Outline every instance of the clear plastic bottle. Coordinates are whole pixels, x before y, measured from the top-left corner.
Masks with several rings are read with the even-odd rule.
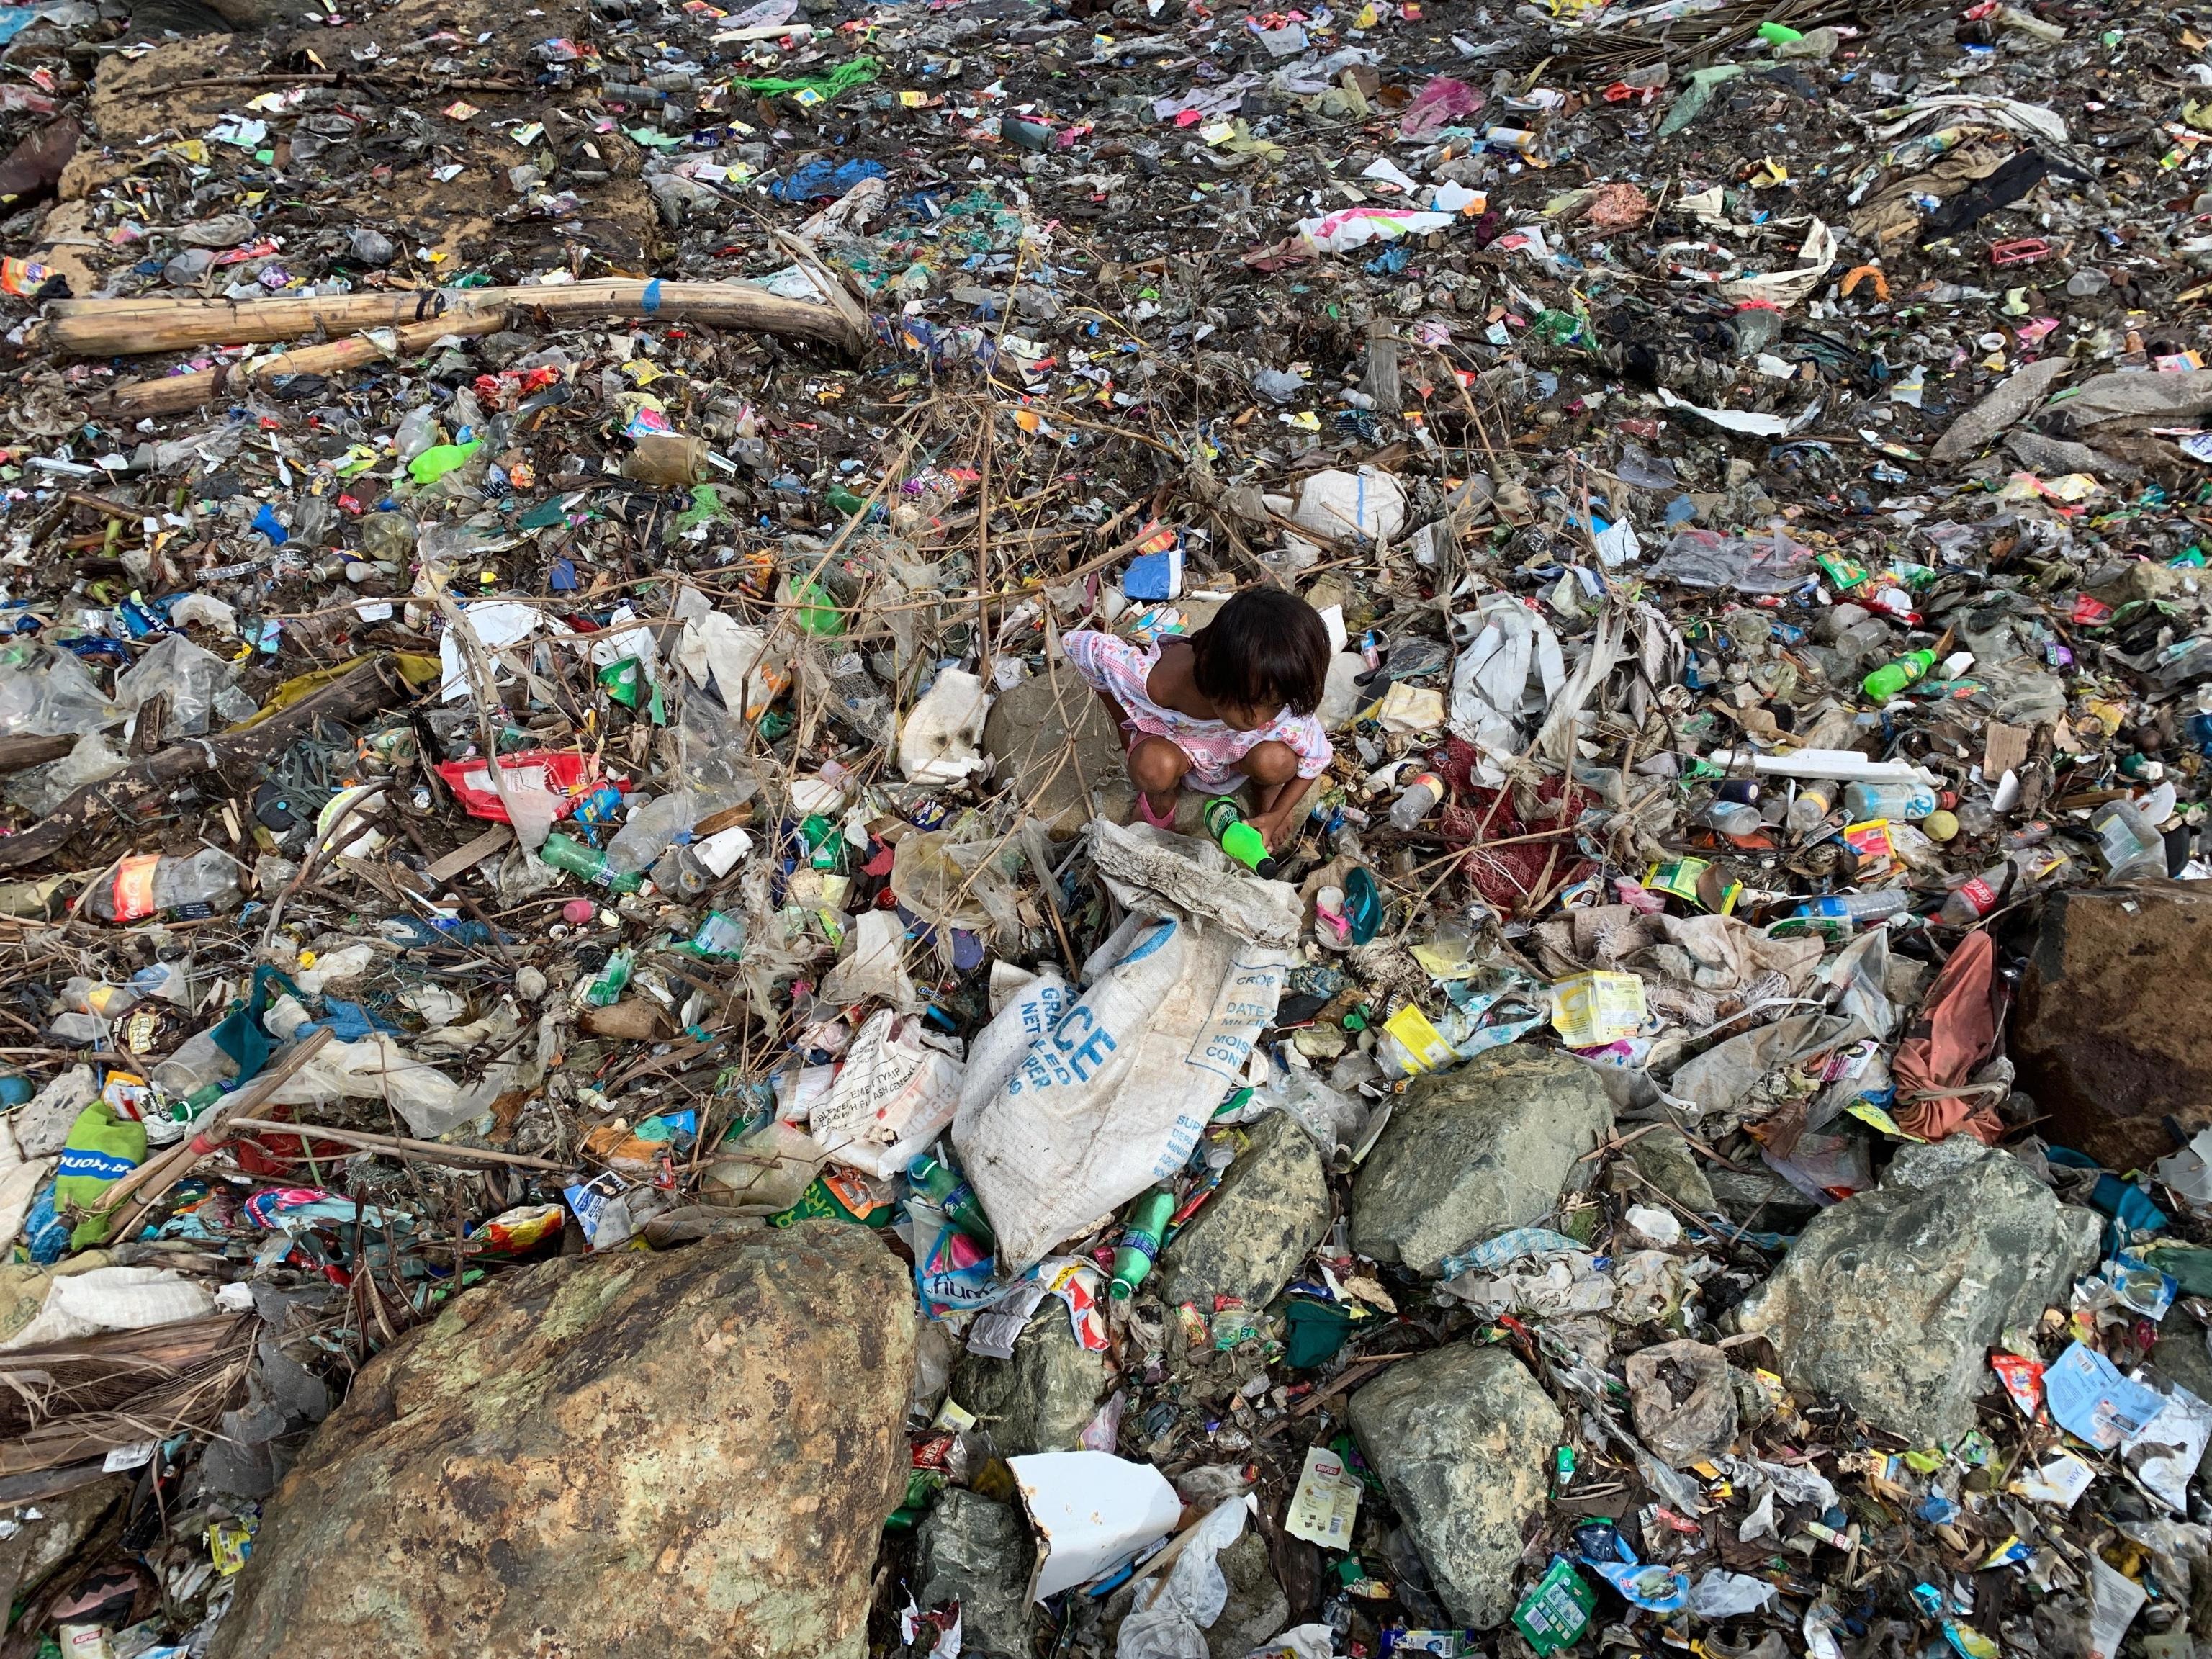
[[[663,851],[653,866],[653,880],[664,894],[685,902],[703,896],[714,884],[714,876],[689,845],[672,844]]]
[[[404,564],[413,557],[418,538],[418,527],[414,519],[398,512],[379,512],[364,515],[360,523],[360,553],[364,559]]]
[[[607,866],[618,875],[635,874],[647,870],[668,847],[690,833],[697,818],[697,799],[690,791],[682,790],[657,798],[632,811],[606,850]]]
[[[2167,784],[2142,805],[2131,799],[2114,800],[2100,808],[2092,818],[2090,827],[2099,838],[2099,851],[2106,865],[2107,878],[2117,882],[2165,876],[2167,867],[2165,842],[2157,824],[2172,811],[2172,788]],[[2146,806],[2158,806],[2162,794],[2164,809],[2154,818]]]
[[[229,855],[212,848],[179,859],[153,854],[126,857],[97,883],[85,908],[98,920],[112,922],[132,922],[155,917],[198,919],[233,909],[241,902],[243,867]]]
[[[394,440],[398,458],[403,464],[411,461],[436,445],[439,441],[440,424],[436,411],[428,406],[417,406],[401,420],[395,434]]]
[[[1763,817],[1756,806],[1743,803],[1729,801],[1714,801],[1699,815],[1701,822],[1726,836],[1736,838],[1757,834],[1765,827]]]
[[[237,1076],[240,1068],[238,1061],[216,1044],[212,1027],[187,1038],[172,1054],[152,1067],[151,1082],[170,1099],[186,1101]]]
[[[1830,895],[1815,898],[1799,907],[1797,915],[1819,920],[1844,920],[1857,927],[1869,926],[1905,913],[1910,909],[1910,896],[1902,890],[1891,889]]]
[[[1937,801],[1934,790],[1921,783],[1874,783],[1853,782],[1844,789],[1844,806],[1854,823],[1876,819],[1916,821],[1925,817],[1936,810]]]
[[[1401,833],[1408,832],[1423,821],[1443,797],[1443,785],[1434,773],[1424,772],[1416,776],[1393,804],[1389,817],[1393,829]]]
[[[1838,794],[1838,786],[1832,781],[1814,780],[1800,782],[1796,798],[1790,805],[1787,823],[1791,832],[1801,838],[1809,836],[1823,826],[1832,811]]]

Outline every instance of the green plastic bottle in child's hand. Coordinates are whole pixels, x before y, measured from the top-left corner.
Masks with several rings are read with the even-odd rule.
[[[1245,819],[1235,799],[1224,797],[1209,800],[1205,809],[1203,821],[1207,830],[1233,860],[1255,871],[1270,857],[1264,836]]]

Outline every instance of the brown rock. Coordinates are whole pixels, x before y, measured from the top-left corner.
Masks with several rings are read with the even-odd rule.
[[[672,1019],[659,1005],[643,998],[629,998],[608,1006],[586,1008],[580,1022],[588,1034],[603,1037],[625,1040],[653,1041],[673,1034],[675,1028]]]
[[[2172,1118],[2185,1139],[2212,1122],[2212,1049],[2203,1039],[2212,1026],[2212,895],[2191,884],[2152,882],[2121,888],[2081,890],[2054,894],[2047,902],[2011,1025],[2008,1048],[2018,1066],[2020,1082],[2051,1120],[2043,1130],[2054,1142],[2080,1149],[2118,1170],[2143,1166],[2175,1148],[2166,1119]]]
[[[916,1346],[913,1291],[902,1266],[866,1229],[808,1221],[745,1240],[716,1240],[665,1253],[560,1258],[465,1294],[438,1320],[371,1363],[270,1502],[254,1553],[213,1646],[216,1659],[375,1654],[394,1659],[483,1654],[665,1659],[669,1654],[743,1654],[749,1659],[861,1659],[880,1528],[903,1492],[907,1450],[902,1431]]]

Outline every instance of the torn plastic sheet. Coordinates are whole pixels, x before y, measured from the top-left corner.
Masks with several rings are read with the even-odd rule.
[[[1816,216],[1811,222],[1798,254],[1799,264],[1787,270],[1742,277],[1721,283],[1718,290],[1722,296],[1738,303],[1759,302],[1785,309],[1805,301],[1826,277],[1836,261],[1839,242],[1834,230]]]
[[[1958,112],[1980,117],[2021,136],[2063,145],[2069,142],[2069,131],[2063,118],[2047,108],[2002,97],[1978,94],[1949,94],[1912,99],[1909,103],[1872,112],[1871,120],[1892,122],[1875,130],[1880,137],[1894,138],[1935,117]]]
[[[1239,1496],[1224,1501],[1208,1512],[1176,1540],[1175,1559],[1166,1571],[1139,1583],[1134,1593],[1133,1610],[1123,1622],[1117,1638],[1116,1659],[1206,1659],[1209,1650],[1204,1632],[1218,1620],[1228,1601],[1229,1585],[1218,1561],[1218,1553],[1242,1535],[1250,1499]]]
[[[2178,1384],[2165,1392],[2162,1405],[2150,1421],[2123,1443],[2123,1461],[2138,1485],[2176,1514],[2186,1514],[2189,1486],[2212,1434],[2212,1406]]]
[[[1786,417],[1774,414],[1713,409],[1689,403],[1662,386],[1657,392],[1662,404],[1698,416],[1724,429],[1746,436],[1778,437],[1791,434],[1809,426],[1820,414],[1826,400],[1818,400],[1797,415]]]
[[[1557,635],[1547,620],[1509,593],[1492,592],[1480,596],[1474,611],[1454,619],[1458,631],[1470,636],[1454,665],[1449,704],[1449,728],[1480,752],[1474,775],[1492,787],[1503,782],[1505,772],[1489,757],[1516,755],[1566,681],[1567,672]]]
[[[1193,87],[1181,96],[1164,96],[1154,100],[1152,107],[1156,119],[1181,125],[1197,125],[1197,121],[1227,117],[1240,109],[1246,95],[1261,83],[1259,76],[1247,73],[1212,88]]]
[[[1456,215],[1364,204],[1297,223],[1297,240],[1317,253],[1336,252],[1356,248],[1378,240],[1392,240],[1404,235],[1426,234],[1445,229],[1458,222]]]
[[[1704,529],[1679,531],[1650,569],[1653,578],[1687,588],[1727,590],[1757,595],[1784,592],[1799,586],[1813,572],[1811,551],[1776,526],[1756,539],[1732,537]]]

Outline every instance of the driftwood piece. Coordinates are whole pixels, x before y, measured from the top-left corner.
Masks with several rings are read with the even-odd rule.
[[[517,310],[556,321],[613,314],[761,331],[858,349],[868,337],[866,315],[841,286],[821,303],[794,300],[743,283],[688,283],[620,279],[556,285],[442,290],[382,290],[346,295],[235,301],[174,297],[54,301],[40,333],[40,343],[66,355],[93,356],[143,355],[209,345],[272,343],[315,335],[349,335],[374,328],[426,325],[443,317],[453,332],[454,318]]]
[[[385,362],[413,358],[448,336],[473,337],[494,332],[507,322],[507,312],[472,308],[393,331],[394,337],[379,340],[365,334],[213,368],[125,383],[112,388],[103,404],[118,416],[177,413],[241,392],[260,381],[289,374],[339,374],[368,368]]]
[[[19,736],[0,738],[0,775],[9,774],[60,758],[71,751],[80,739],[67,734],[58,736]]]

